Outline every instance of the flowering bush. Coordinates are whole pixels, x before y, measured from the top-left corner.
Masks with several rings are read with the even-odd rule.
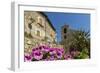
[[[80,52],[76,50],[68,51],[70,52],[65,53],[63,48],[55,48],[47,46],[39,46],[37,47],[32,49],[32,52],[30,54],[26,54],[24,55],[24,59],[25,63],[27,61],[31,62],[29,61],[41,61],[39,60],[46,61],[59,60],[65,60],[74,59],[78,59],[87,58],[87,56],[84,52]],[[81,53],[82,53],[82,54],[81,55]]]
[[[68,59],[66,60],[71,59],[72,59],[72,56],[70,54],[66,54],[64,53],[64,49],[62,48],[54,48],[47,46],[40,46],[36,48],[33,48],[31,54],[25,54],[24,59],[26,61],[35,61],[44,60],[48,61],[51,60],[49,61],[54,60],[59,60]]]

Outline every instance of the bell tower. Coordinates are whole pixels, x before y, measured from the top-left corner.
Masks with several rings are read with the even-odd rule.
[[[61,29],[61,44],[64,45],[64,48],[66,52],[68,51],[67,42],[67,38],[68,34],[66,33],[68,33],[69,25],[66,25],[66,24],[62,26]]]
[[[67,33],[69,26],[67,25],[65,25],[61,27],[61,37],[62,41],[66,40],[67,38]]]

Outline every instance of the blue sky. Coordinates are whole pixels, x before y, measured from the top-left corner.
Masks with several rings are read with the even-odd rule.
[[[57,34],[57,40],[60,41],[61,39],[61,26],[65,25],[65,24],[69,25],[69,28],[78,30],[79,29],[85,30],[86,31],[90,31],[90,14],[76,13],[67,13],[53,12],[44,12],[48,17],[52,24],[56,30]]]

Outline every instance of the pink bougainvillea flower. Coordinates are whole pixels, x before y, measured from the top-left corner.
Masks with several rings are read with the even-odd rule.
[[[64,56],[63,55],[62,51],[58,50],[57,49],[56,55],[58,59],[60,59]]]
[[[26,62],[27,61],[31,61],[32,60],[32,56],[30,55],[24,55],[24,61]]]
[[[49,59],[50,61],[55,60],[55,56],[54,55],[50,55]]]
[[[32,52],[32,57],[37,60],[41,60],[43,56],[43,54],[40,50],[36,50]]]
[[[69,53],[64,55],[64,59],[69,60],[67,59],[72,59],[72,57]]]
[[[60,52],[57,53],[57,58],[60,59],[62,58],[62,53]]]
[[[42,46],[42,51],[45,52],[49,52],[50,48],[51,47],[46,46]]]
[[[57,48],[57,50],[62,52],[63,53],[64,53],[64,49],[62,48]]]
[[[50,55],[55,54],[56,54],[56,52],[55,48],[48,48],[50,49],[49,52]]]

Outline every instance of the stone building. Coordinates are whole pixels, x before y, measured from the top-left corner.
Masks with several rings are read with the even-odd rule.
[[[25,44],[25,48],[32,48],[32,47],[42,43],[54,43],[56,40],[55,41],[56,37],[56,30],[55,29],[48,18],[45,14],[41,12],[31,11],[24,11],[24,23],[25,27],[24,25],[24,31],[25,39],[24,40]],[[26,50],[27,52],[27,49]]]

